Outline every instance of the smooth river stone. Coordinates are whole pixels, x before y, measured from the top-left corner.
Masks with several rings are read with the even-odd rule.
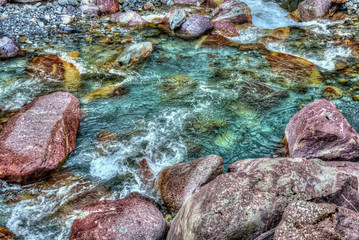
[[[11,118],[3,130],[0,134],[0,178],[10,182],[24,183],[33,181],[41,177],[54,170],[63,164],[68,154],[74,150],[76,142],[76,135],[80,120],[79,101],[75,96],[67,92],[56,92],[51,94],[39,97],[23,107],[15,116]]]
[[[188,40],[197,38],[201,36],[210,31],[213,27],[213,25],[210,19],[200,14],[192,14],[185,23],[183,23],[179,30],[176,33],[177,36],[184,39],[188,39]]]
[[[18,56],[23,54],[22,50],[9,38],[7,37],[2,37],[4,38],[0,38],[0,60]]]
[[[105,13],[116,13],[119,9],[119,4],[118,0],[97,0],[97,5],[99,9],[100,10]]]
[[[250,23],[251,25],[252,21],[251,11],[250,9],[246,3],[236,0],[224,0],[213,12],[213,16],[212,21],[214,22],[222,20],[224,20],[230,23],[237,24],[241,24]]]
[[[306,0],[298,4],[298,15],[300,20],[303,21],[310,21],[318,18],[322,18],[326,16],[329,12],[329,9],[331,5],[332,0]]]

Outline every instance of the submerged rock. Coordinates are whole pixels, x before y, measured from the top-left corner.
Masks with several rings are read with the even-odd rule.
[[[84,208],[74,222],[72,226],[70,240],[81,239],[127,239],[140,240],[144,239],[155,240],[159,240],[164,237],[166,228],[166,223],[160,211],[152,204],[147,201],[135,198],[124,198],[124,199],[113,201],[104,200]]]
[[[14,240],[14,234],[8,229],[4,227],[0,227],[0,239],[5,240]]]
[[[10,182],[24,183],[32,181],[44,176],[49,172],[54,170],[63,164],[68,154],[75,148],[77,131],[80,120],[79,102],[77,98],[71,94],[66,92],[56,92],[51,94],[39,97],[23,107],[20,112],[11,118],[3,130],[0,134],[0,178]]]
[[[141,42],[129,46],[127,47],[126,48],[118,58],[116,61],[122,64],[128,65],[136,62],[147,57],[152,51],[153,47],[151,42]]]
[[[328,15],[330,6],[332,1],[330,0],[305,0],[298,5],[298,15],[300,20],[303,21],[310,21],[318,18],[322,18]]]
[[[162,199],[168,208],[172,211],[177,212],[181,207],[186,198],[198,190],[202,186],[209,182],[224,172],[223,161],[221,157],[214,155],[213,155],[198,159],[184,163],[178,163],[173,166],[166,168],[159,173],[157,187],[160,192]]]
[[[192,93],[193,89],[196,85],[197,84],[195,80],[189,76],[181,74],[174,74],[176,75],[171,75],[168,77],[168,81],[165,81],[160,84],[160,89],[165,92],[167,97],[171,99],[176,98],[180,98]]]
[[[210,31],[213,27],[213,25],[210,19],[200,14],[194,14],[190,16],[186,22],[182,24],[182,25],[178,31],[176,31],[176,35],[181,38],[191,40],[199,37]]]
[[[2,37],[4,38],[0,38],[0,60],[18,56],[21,55],[23,55],[23,52],[10,38],[6,37]],[[0,5],[1,7],[1,3]]]
[[[290,120],[285,131],[285,136],[288,143],[288,155],[291,157],[318,158],[325,160],[334,160],[359,161],[359,135],[342,115],[334,103],[325,99],[321,99],[309,104],[294,115]]]
[[[27,70],[29,74],[33,77],[45,79],[54,80],[64,81],[65,88],[72,89],[78,89],[81,85],[81,77],[80,73],[77,69],[74,64],[63,60],[58,55],[48,54],[43,54],[35,57],[28,62]]]
[[[324,239],[328,240],[347,239],[359,239],[359,213],[342,207],[339,207],[333,204],[321,204],[302,201],[298,201],[292,203],[286,207],[281,221],[277,228],[276,228],[273,240],[277,240],[298,239],[305,240]]]
[[[97,0],[97,5],[100,11],[104,12],[105,13],[116,13],[119,9],[119,4],[118,0]]]
[[[343,96],[343,91],[339,88],[335,86],[331,85],[327,85],[329,86],[324,87],[323,91],[323,95],[326,99],[330,100],[342,98]]]
[[[120,56],[124,49],[123,47],[106,46],[100,45],[89,45],[91,46],[86,46],[81,49],[82,54],[81,55],[83,59],[88,62],[87,63],[89,68],[94,68],[99,71],[107,72],[112,69],[116,65],[116,61],[119,56]]]
[[[116,23],[122,24],[127,27],[143,27],[147,22],[143,17],[134,11],[130,10],[132,11],[121,12],[111,15],[110,21]]]
[[[339,170],[327,166],[319,159],[280,158],[278,159],[254,159],[238,161],[229,166],[229,173],[221,175],[202,187],[196,192],[187,198],[171,225],[167,238],[179,240],[190,239],[254,239],[262,233],[274,228],[280,221],[285,208],[290,203],[297,200],[327,199],[328,195],[334,197],[329,199],[348,199],[356,209],[359,205],[358,196],[358,176],[344,174]]]
[[[222,20],[236,25],[241,24],[249,23],[251,25],[252,21],[251,11],[247,4],[243,2],[235,0],[224,0],[213,12],[213,16],[212,21],[214,22]]]
[[[91,100],[100,99],[104,99],[112,97],[120,97],[128,93],[128,89],[124,86],[116,83],[117,84],[112,84],[104,87],[100,89],[95,90],[95,91],[88,94],[83,97],[83,100],[87,101]]]
[[[227,46],[232,42],[227,38],[218,34],[212,34],[210,35],[209,35],[202,37],[198,44],[200,47],[215,48],[219,48]]]

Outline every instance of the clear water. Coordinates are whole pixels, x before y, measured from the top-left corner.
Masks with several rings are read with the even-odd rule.
[[[90,54],[86,46],[96,45],[99,35],[92,33],[93,42],[86,41],[87,34],[61,35],[50,47],[41,41],[37,43],[42,49],[41,53],[60,54],[66,60],[73,62],[82,73],[82,88],[70,90],[80,99],[89,92],[115,82],[121,82],[131,91],[123,97],[81,102],[82,118],[75,151],[70,154],[65,165],[49,179],[33,184],[22,186],[1,182],[0,199],[0,225],[5,226],[15,233],[18,239],[64,239],[68,238],[73,219],[83,206],[99,199],[118,199],[131,192],[136,191],[158,199],[155,192],[143,182],[139,170],[139,161],[146,159],[155,174],[165,167],[181,161],[187,161],[211,154],[222,155],[226,166],[236,161],[251,158],[270,157],[281,139],[289,119],[303,105],[322,97],[322,87],[328,84],[334,84],[346,91],[356,84],[357,76],[350,77],[346,86],[336,84],[339,78],[346,78],[334,71],[334,61],[341,57],[350,58],[350,65],[357,66],[348,50],[334,45],[333,34],[340,32],[345,36],[351,34],[339,23],[333,23],[326,20],[298,23],[286,18],[287,13],[275,4],[246,0],[252,10],[254,27],[241,32],[241,37],[232,40],[243,43],[257,42],[267,29],[290,26],[291,36],[280,43],[267,44],[268,49],[291,54],[305,58],[317,64],[325,80],[321,87],[308,86],[306,91],[297,91],[278,84],[278,75],[272,71],[264,56],[255,51],[243,52],[231,47],[216,49],[197,48],[195,43],[166,37],[151,30],[141,34],[131,33],[135,41],[156,40],[154,51],[145,61],[133,69],[112,70],[106,73],[87,63]],[[64,89],[56,83],[49,84],[37,79],[28,78],[25,71],[28,57],[0,62],[0,105],[9,110],[19,108],[37,96]],[[348,94],[334,102],[353,126],[359,131],[359,124],[355,119],[359,112],[359,103],[352,101]],[[259,85],[264,83],[282,93],[280,98],[261,102],[265,92],[247,90]],[[176,91],[167,88],[165,83],[172,80],[174,74],[180,74],[179,78],[189,78],[191,83]],[[118,134],[119,139],[106,145],[99,144],[95,136],[102,131],[109,131]],[[77,59],[64,56],[70,51],[80,51],[81,57]],[[100,52],[110,51],[114,46],[102,44]],[[115,30],[121,37],[129,32],[123,29]]]

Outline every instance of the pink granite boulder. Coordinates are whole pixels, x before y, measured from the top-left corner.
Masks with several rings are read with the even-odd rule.
[[[154,205],[147,201],[135,198],[126,198],[114,201],[104,200],[84,208],[75,220],[72,226],[70,240],[100,239],[123,240],[121,239],[142,240],[158,240],[163,239],[166,229],[166,223],[164,218],[159,210]]]
[[[21,55],[23,55],[23,52],[10,38],[6,37],[2,37],[4,38],[0,38],[0,60],[18,56]]]
[[[140,15],[134,11],[130,10],[130,11],[123,12],[119,12],[115,14],[111,15],[110,21],[114,23],[118,23],[126,26],[127,27],[141,27],[148,22]]]
[[[176,33],[177,36],[181,38],[189,40],[198,38],[199,37],[211,31],[213,27],[213,25],[210,19],[200,14],[193,14],[193,15],[189,17],[187,21],[184,22]]]
[[[342,207],[339,207],[333,204],[321,204],[302,201],[296,201],[287,206],[285,210],[281,221],[277,228],[276,228],[273,240],[286,240],[290,239],[311,240],[327,240],[350,239],[352,240],[359,239],[359,213]]]
[[[166,205],[171,211],[176,212],[180,209],[185,199],[196,191],[201,187],[219,175],[224,173],[223,159],[220,157],[215,155],[211,155],[204,158],[200,158],[189,162],[182,163],[178,163],[173,166],[166,168],[159,173],[157,187],[160,192],[162,199]]]
[[[235,37],[239,36],[238,30],[236,28],[233,24],[228,22],[224,20],[218,20],[220,21],[216,21],[213,23],[214,29],[214,31],[222,35],[229,37]]]
[[[334,160],[357,161],[359,160],[359,135],[342,115],[334,103],[325,99],[321,99],[309,104],[294,115],[290,120],[285,130],[285,136],[287,143],[288,157],[315,158],[319,158],[323,160]]]
[[[97,5],[100,11],[104,12],[105,13],[114,13],[118,12],[119,9],[119,5],[118,0],[97,0]]]
[[[214,22],[218,21],[223,20],[230,23],[237,24],[243,24],[247,23],[251,24],[252,20],[251,11],[247,4],[243,2],[235,0],[224,0],[213,12],[213,16],[212,21]]]
[[[298,16],[301,21],[310,21],[318,18],[322,18],[328,15],[332,0],[306,0],[298,4]]]
[[[10,182],[24,183],[31,182],[41,177],[54,170],[63,164],[68,154],[74,150],[76,142],[76,135],[80,120],[79,101],[75,96],[67,92],[56,92],[51,94],[39,97],[23,107],[17,114],[10,119],[5,127],[0,133],[0,178]]]

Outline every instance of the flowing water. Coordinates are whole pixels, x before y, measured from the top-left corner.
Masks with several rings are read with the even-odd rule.
[[[53,43],[36,42],[42,49],[40,53],[50,53],[62,55],[63,59],[74,63],[82,75],[82,86],[78,89],[69,89],[80,99],[86,94],[109,84],[120,82],[129,89],[129,93],[122,97],[80,102],[82,117],[75,150],[69,156],[65,165],[48,179],[36,183],[23,186],[1,182],[0,197],[0,226],[6,226],[20,239],[67,239],[73,220],[83,206],[99,199],[119,199],[131,192],[136,191],[159,200],[155,193],[141,177],[139,163],[144,158],[156,174],[165,167],[181,161],[187,161],[212,154],[223,156],[226,167],[235,161],[251,158],[270,157],[283,136],[285,127],[292,115],[304,105],[322,97],[322,87],[329,84],[338,85],[338,79],[345,78],[334,71],[335,60],[349,57],[352,66],[357,66],[348,50],[334,44],[333,34],[350,35],[341,22],[334,23],[327,20],[298,23],[286,18],[287,12],[274,3],[259,2],[254,0],[246,0],[252,11],[254,27],[240,32],[241,36],[231,41],[243,43],[255,43],[266,34],[266,30],[281,27],[290,27],[291,31],[289,38],[280,42],[268,43],[267,48],[273,51],[287,53],[307,59],[316,64],[325,80],[321,86],[312,86],[301,89],[289,88],[278,83],[279,76],[273,71],[263,55],[255,51],[239,51],[233,47],[218,49],[198,48],[195,43],[160,35],[153,29],[137,34],[118,28],[109,36],[122,38],[127,34],[131,34],[135,41],[152,40],[156,41],[154,49],[144,62],[132,69],[112,69],[109,73],[95,67],[94,61],[103,59],[113,51],[113,45],[96,44],[100,34],[92,33],[92,42],[87,38],[90,34],[80,33],[58,36]],[[29,78],[24,70],[31,55],[26,58],[18,58],[0,62],[0,105],[6,110],[17,109],[37,96],[64,89],[56,83],[50,84],[38,79]],[[357,131],[359,126],[355,119],[359,111],[359,103],[352,100],[349,94],[334,102]],[[117,134],[119,139],[106,144],[98,143],[96,135],[102,131],[109,131]],[[281,93],[273,99],[262,100],[267,93],[263,83]],[[344,91],[356,83],[357,77],[353,74],[347,78],[347,86],[340,86]],[[65,57],[70,51],[80,51],[81,58]],[[188,79],[177,88],[170,84],[180,79]]]

